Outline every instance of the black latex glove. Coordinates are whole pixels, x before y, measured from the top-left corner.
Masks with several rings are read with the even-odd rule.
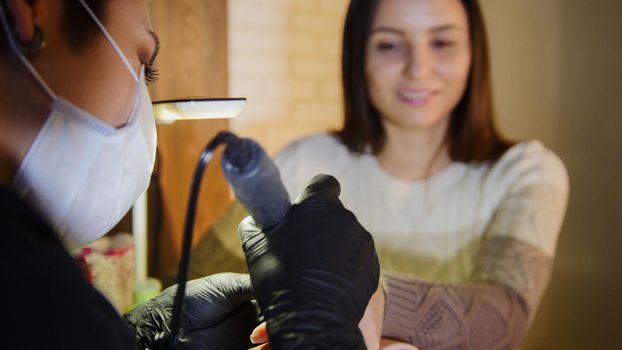
[[[371,236],[358,222],[353,214],[344,207],[338,198],[340,191],[339,183],[332,176],[318,175],[309,183],[280,224],[264,231],[258,228],[250,217],[241,222],[239,231],[257,300],[267,322],[268,335],[273,349],[365,349],[365,344],[358,326],[370,298],[378,287],[379,265]]]
[[[251,289],[249,276],[245,274],[221,273],[190,281],[187,285],[185,301],[180,322],[179,338],[176,349],[247,349],[250,345],[249,336],[255,326],[259,324],[258,315],[258,309],[252,300],[253,296]],[[154,298],[136,308],[124,316],[130,326],[134,330],[137,349],[162,349],[167,348],[169,334],[175,295],[177,287],[173,285]]]

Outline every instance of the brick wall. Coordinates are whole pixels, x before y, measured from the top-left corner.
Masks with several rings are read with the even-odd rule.
[[[342,27],[348,0],[229,0],[229,86],[230,96],[248,97],[248,103],[241,115],[230,123],[231,130],[241,135],[254,138],[273,154],[289,142],[301,136],[340,127],[342,120],[342,110],[340,76],[340,63]]]

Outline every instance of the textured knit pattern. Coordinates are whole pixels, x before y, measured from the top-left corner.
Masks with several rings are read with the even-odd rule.
[[[496,237],[484,244],[485,248],[478,259],[471,283],[439,283],[391,273],[385,273],[386,311],[382,335],[407,341],[423,349],[512,349],[518,345],[529,323],[533,308],[537,305],[550,276],[551,266],[551,259],[542,252],[528,245],[510,238]]]
[[[525,243],[510,238],[494,237],[485,243],[478,257],[473,275],[473,280],[479,282],[485,282],[508,287],[522,297],[527,307],[532,311],[538,304],[549,280],[552,267],[552,260],[542,252]]]
[[[385,278],[387,297],[387,312],[382,336],[404,340],[422,349],[512,349],[520,339],[525,329],[527,313],[519,297],[510,290],[491,285],[479,284],[445,284],[419,280],[407,277],[387,274]]]

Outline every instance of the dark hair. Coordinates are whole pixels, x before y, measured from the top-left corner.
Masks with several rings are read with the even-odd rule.
[[[469,32],[472,50],[472,62],[464,95],[452,112],[446,136],[451,160],[469,163],[477,163],[497,160],[512,144],[501,137],[495,126],[486,30],[480,8],[477,0],[461,0],[466,12],[469,24]],[[386,136],[378,112],[371,103],[368,92],[365,69],[366,46],[376,10],[380,0],[352,0],[349,6],[344,27],[342,54],[342,77],[345,117],[343,127],[334,134],[355,154],[360,154],[370,150],[376,155],[384,147]]]
[[[62,25],[62,29],[71,46],[74,50],[79,51],[87,47],[93,36],[99,34],[99,29],[91,17],[77,0],[64,0],[64,7]],[[85,0],[86,3],[98,19],[103,23],[105,22],[105,14],[106,6],[109,0]]]
[[[72,48],[77,51],[84,49],[91,40],[93,36],[97,34],[98,30],[97,26],[81,4],[76,0],[63,0],[63,6],[62,31],[68,40]],[[84,0],[101,22],[105,22],[105,11],[108,1],[106,0]],[[6,50],[6,35],[13,35],[8,33],[4,33],[4,28],[0,25],[0,52]],[[13,22],[5,7],[4,11],[8,21]]]

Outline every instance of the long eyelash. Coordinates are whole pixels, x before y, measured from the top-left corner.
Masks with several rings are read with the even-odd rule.
[[[149,31],[155,41],[155,47],[154,52],[149,62],[145,64],[145,79],[148,85],[156,83],[159,77],[159,72],[155,65],[155,61],[159,52],[160,48],[160,41],[158,36],[153,31]]]
[[[149,63],[145,64],[145,79],[148,85],[150,85],[156,83],[159,77],[159,72],[156,67],[154,63]]]

